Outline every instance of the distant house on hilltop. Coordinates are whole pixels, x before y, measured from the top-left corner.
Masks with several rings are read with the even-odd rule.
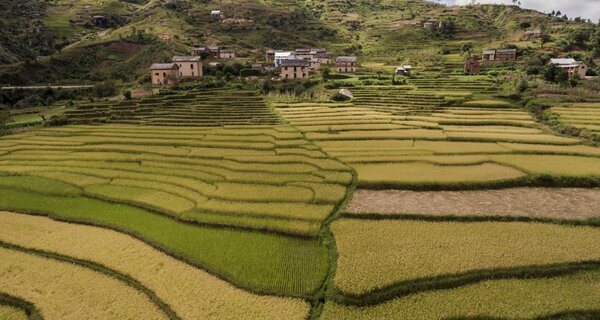
[[[551,59],[549,63],[557,66],[558,67],[566,70],[570,79],[573,79],[577,75],[581,79],[585,79],[588,69],[587,65],[581,61],[577,61],[571,58],[567,58],[565,59]]]
[[[412,71],[412,66],[410,65],[403,65],[405,66],[400,66],[395,69],[395,73],[396,75],[405,76],[410,76]]]
[[[102,14],[96,14],[91,16],[92,23],[97,26],[105,27],[108,23],[108,19],[106,15]]]
[[[281,79],[301,79],[309,77],[309,73],[310,63],[308,60],[302,59],[289,59],[281,61]]]
[[[541,29],[535,29],[533,30],[527,30],[524,34],[525,37],[528,38],[537,38],[541,37],[542,33]]]
[[[481,65],[480,61],[476,58],[469,58],[465,63],[464,68],[464,72],[465,74],[474,75],[479,75],[481,71]]]
[[[284,51],[280,52],[275,52],[274,57],[274,63],[275,67],[280,67],[282,66],[282,62],[286,60],[292,60],[296,59],[296,56],[294,52],[287,51]]]
[[[357,57],[353,56],[341,56],[336,58],[336,71],[339,73],[354,73],[356,72],[357,62]]]
[[[175,56],[172,58],[172,62],[178,65],[179,69],[179,78],[198,78],[203,76],[202,64],[200,56]]]
[[[222,49],[224,50],[220,50],[219,55],[220,58],[223,59],[231,59],[236,57],[236,54],[234,50],[228,49]]]
[[[224,13],[220,10],[212,10],[210,14],[211,16],[211,18],[219,20],[224,19],[225,17]]]
[[[483,61],[516,61],[517,59],[517,49],[498,49],[496,50],[487,50],[483,51]]]
[[[179,68],[178,64],[174,63],[156,63],[151,65],[150,69],[151,71],[151,81],[152,85],[156,87],[173,85],[177,83],[179,78]]]

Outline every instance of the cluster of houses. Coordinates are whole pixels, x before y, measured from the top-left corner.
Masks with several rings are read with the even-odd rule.
[[[156,63],[151,65],[151,81],[152,85],[157,87],[174,85],[180,80],[186,78],[199,78],[203,76],[202,68],[203,68],[202,57],[220,59],[226,59],[235,58],[235,52],[232,50],[226,50],[216,46],[209,46],[205,47],[192,47],[190,56],[174,56],[169,63]],[[268,50],[265,55],[267,62],[273,63],[274,67],[267,69],[260,63],[256,63],[252,64],[251,68],[260,72],[267,70],[275,70],[276,68],[280,70],[280,77],[282,80],[291,79],[303,79],[309,77],[321,68],[321,66],[333,64],[333,54],[321,48],[300,48],[293,51],[273,50]],[[335,65],[337,73],[355,73],[358,63],[357,57],[353,56],[340,56],[335,58]],[[410,72],[410,68],[403,72]]]
[[[517,57],[517,49],[501,49],[499,50],[487,50],[483,52],[483,58],[482,60],[472,57],[465,62],[464,69],[464,73],[474,75],[480,74],[481,70],[481,61],[516,61]],[[566,71],[570,80],[577,76],[581,79],[585,79],[588,69],[587,65],[583,61],[578,61],[572,58],[563,58],[559,59],[551,59],[548,64],[554,65]]]
[[[309,77],[323,66],[332,65],[333,61],[333,54],[321,48],[298,48],[293,51],[275,50],[267,50],[265,56],[266,61],[273,64],[275,68],[280,68],[280,75],[281,79],[301,79]],[[355,73],[358,63],[357,57],[353,56],[338,56],[335,60],[335,65],[337,73]]]

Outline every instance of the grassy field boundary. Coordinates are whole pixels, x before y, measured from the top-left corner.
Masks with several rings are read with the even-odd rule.
[[[544,316],[536,317],[531,320],[563,320],[567,319],[572,320],[582,320],[595,319],[600,318],[600,309],[596,310],[583,310],[567,311]],[[510,318],[506,318],[498,317],[483,315],[477,316],[463,316],[447,318],[446,320],[511,320]]]
[[[496,269],[483,269],[455,274],[430,277],[399,282],[385,286],[361,295],[353,295],[338,291],[333,297],[334,302],[345,305],[365,307],[380,304],[398,298],[417,293],[434,290],[440,290],[456,288],[463,286],[490,280],[548,278],[562,276],[584,271],[600,270],[600,261],[583,261],[577,262],[541,265],[534,265],[522,267],[516,267]]]
[[[549,174],[530,174],[530,175],[514,179],[483,182],[478,182],[468,183],[464,182],[456,183],[407,183],[363,182],[359,182],[358,186],[363,189],[372,190],[400,190],[423,191],[450,191],[473,190],[485,190],[509,188],[524,187],[541,187],[556,188],[560,187],[567,188],[595,188],[600,187],[600,177],[593,176],[587,177],[554,176]]]
[[[13,307],[24,311],[27,316],[29,320],[43,320],[44,318],[36,306],[32,303],[25,300],[8,294],[0,291],[0,305],[4,305]]]
[[[132,277],[98,263],[55,253],[32,248],[28,248],[2,241],[0,241],[0,247],[33,255],[49,259],[72,264],[97,272],[116,279],[135,289],[148,297],[150,301],[156,305],[169,319],[176,320],[181,319],[173,309],[160,298],[150,289],[145,286],[137,280]]]
[[[519,222],[542,223],[562,225],[573,226],[583,226],[600,227],[600,216],[596,218],[578,219],[564,219],[545,217],[519,216],[501,215],[466,216],[458,215],[447,215],[443,216],[423,214],[382,214],[367,212],[343,212],[342,215],[343,218],[363,220],[412,220],[438,222],[463,222],[467,223],[472,222]]]

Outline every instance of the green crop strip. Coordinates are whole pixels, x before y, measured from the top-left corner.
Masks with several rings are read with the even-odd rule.
[[[170,306],[163,301],[151,290],[132,277],[94,262],[75,258],[59,254],[31,248],[27,248],[2,241],[0,241],[0,247],[50,259],[62,262],[65,262],[77,265],[81,267],[95,271],[116,279],[123,282],[141,292],[145,295],[170,319],[181,319]]]

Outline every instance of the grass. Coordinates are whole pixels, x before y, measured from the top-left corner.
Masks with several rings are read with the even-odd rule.
[[[598,304],[600,288],[600,272],[596,270],[559,277],[536,279],[512,279],[487,281],[449,290],[439,290],[420,293],[397,299],[372,307],[357,307],[341,305],[327,301],[321,319],[369,319],[392,318],[421,319],[557,319],[592,319],[598,316]]]
[[[479,270],[486,270],[587,261],[592,260],[600,260],[600,251],[595,244],[600,240],[600,230],[592,227],[579,227],[532,223],[512,222],[475,222],[469,223],[451,222],[397,221],[369,221],[348,219],[338,221],[332,226],[339,252],[338,268],[335,279],[336,286],[343,294],[358,295],[404,281],[429,278],[439,276],[464,273]]]
[[[11,320],[29,320],[28,316],[24,310],[14,307],[6,305],[0,305],[0,319]]]
[[[0,202],[2,209],[47,214],[54,218],[69,221],[106,227],[130,234],[174,256],[181,258],[239,286],[258,292],[306,296],[316,291],[325,275],[327,267],[327,260],[324,249],[319,246],[320,241],[278,236],[278,235],[190,225],[138,208],[81,197],[56,197],[8,189],[4,189],[0,194]]]
[[[7,241],[21,246],[53,252],[98,263],[130,275],[154,291],[184,319],[201,318],[208,314],[213,318],[235,318],[241,314],[257,319],[304,319],[308,311],[308,304],[300,299],[255,295],[234,287],[230,284],[211,275],[206,272],[171,257],[134,238],[109,230],[93,227],[62,223],[43,217],[38,217],[2,212],[0,218],[7,231],[0,236],[0,240]],[[20,231],[27,228],[27,232]]]
[[[149,319],[168,319],[165,315],[142,293],[122,282],[106,275],[75,265],[5,248],[0,248],[0,272],[5,275],[0,278],[0,285],[4,291],[22,298],[35,304],[47,318],[60,318],[69,317],[93,319],[103,319],[115,317],[124,319],[142,317]]]

